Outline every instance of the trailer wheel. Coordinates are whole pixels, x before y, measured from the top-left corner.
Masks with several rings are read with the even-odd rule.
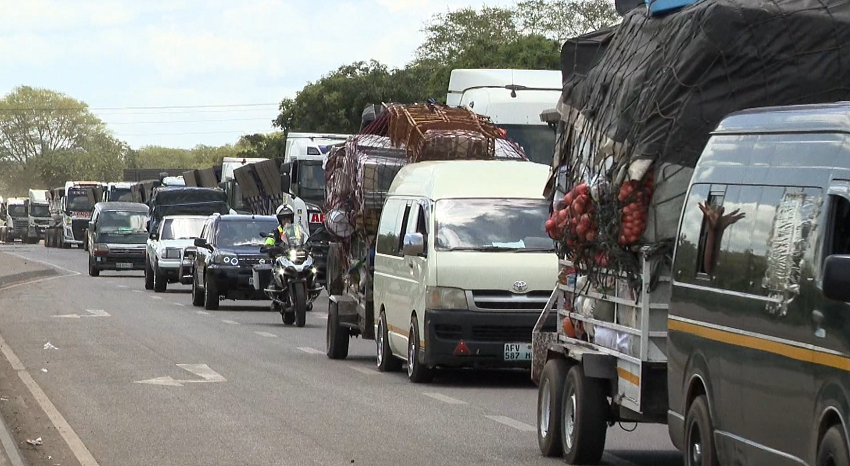
[[[568,372],[564,386],[562,401],[562,443],[563,457],[568,464],[581,465],[598,464],[603,454],[607,432],[608,404],[604,385],[600,379],[589,378],[585,376],[580,366],[574,365]]]
[[[538,442],[541,453],[547,457],[557,457],[563,455],[562,444],[562,403],[565,381],[570,368],[565,359],[557,358],[547,361],[542,373],[538,390],[538,407],[537,414],[538,418],[537,431]]]
[[[685,424],[685,436],[686,440],[685,463],[688,466],[717,466],[718,462],[713,437],[713,429],[706,398],[703,394],[694,399],[688,411]]]
[[[349,329],[340,325],[339,318],[338,304],[330,300],[328,311],[328,317],[326,333],[326,353],[329,359],[345,359],[348,355],[350,339]]]
[[[326,265],[326,288],[329,295],[341,295],[343,290],[342,277],[342,273],[340,263],[340,247],[338,243],[330,243],[328,251],[328,255]]]

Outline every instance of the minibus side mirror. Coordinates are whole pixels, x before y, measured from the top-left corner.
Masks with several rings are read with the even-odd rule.
[[[850,255],[832,255],[827,257],[824,263],[823,278],[823,293],[826,298],[844,302],[850,302]]]

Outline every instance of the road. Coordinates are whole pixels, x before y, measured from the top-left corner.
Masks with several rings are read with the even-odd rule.
[[[448,372],[427,385],[410,384],[403,373],[381,374],[374,369],[374,343],[354,339],[348,360],[333,361],[324,356],[327,301],[321,297],[304,328],[284,327],[279,315],[268,312],[266,303],[224,301],[219,311],[205,311],[192,306],[188,286],[170,285],[166,294],[144,290],[141,273],[104,273],[98,278],[87,277],[85,252],[16,244],[0,246],[0,262],[6,253],[59,267],[59,275],[0,289],[0,333],[7,344],[0,366],[0,394],[17,407],[2,409],[7,423],[20,438],[42,436],[44,446],[20,446],[30,465],[322,465],[558,465],[563,461],[541,457],[536,442],[535,423],[536,389],[525,372]],[[669,441],[665,426],[643,425],[629,433],[617,426],[609,429],[605,464],[665,466],[682,464],[681,456]],[[17,368],[8,361],[10,354],[21,361]]]

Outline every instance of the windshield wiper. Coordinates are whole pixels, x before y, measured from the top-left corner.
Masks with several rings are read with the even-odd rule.
[[[525,253],[550,252],[555,252],[554,248],[522,248],[524,249],[519,249],[515,252],[521,253]]]
[[[515,252],[520,250],[520,248],[513,247],[491,246],[483,246],[481,247],[458,247],[449,249],[449,251],[466,251],[489,252]]]

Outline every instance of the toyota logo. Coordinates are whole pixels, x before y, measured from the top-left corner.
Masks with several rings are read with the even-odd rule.
[[[526,282],[522,281],[516,281],[513,285],[513,290],[518,293],[523,293],[527,292],[528,288],[528,286]]]

